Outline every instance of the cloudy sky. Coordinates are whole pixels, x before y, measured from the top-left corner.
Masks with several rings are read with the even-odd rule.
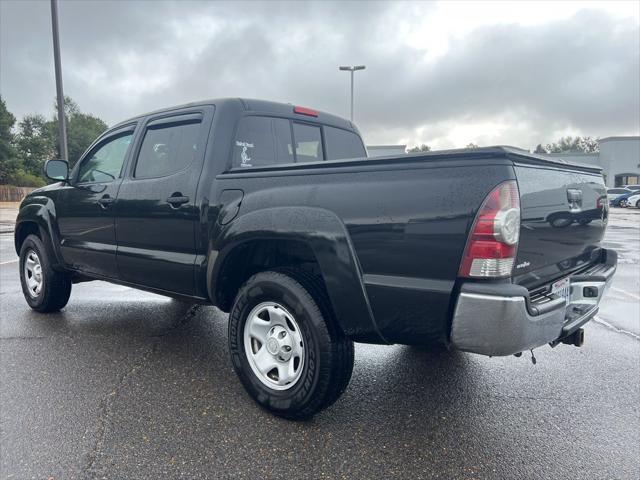
[[[140,112],[201,99],[231,96],[263,98],[313,107],[347,117],[349,113],[349,74],[336,69],[340,64],[366,64],[366,71],[356,73],[355,120],[369,144],[403,143],[411,145],[425,142],[436,149],[463,146],[470,142],[482,145],[507,144],[530,148],[568,134],[598,136],[640,134],[640,2],[509,2],[334,3],[218,2],[88,1],[61,1],[59,8],[64,87],[84,111],[92,112],[111,124]],[[27,113],[51,114],[55,94],[49,1],[0,1],[0,93],[18,118]]]

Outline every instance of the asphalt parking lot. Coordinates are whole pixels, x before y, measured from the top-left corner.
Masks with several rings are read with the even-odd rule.
[[[344,396],[331,408],[305,423],[281,420],[260,409],[243,390],[232,369],[227,353],[226,316],[212,307],[192,307],[166,298],[100,282],[75,285],[69,304],[61,313],[46,315],[32,313],[22,298],[11,233],[0,234],[0,477],[4,479],[167,478],[572,478],[640,478],[640,210],[613,211],[605,243],[620,252],[619,273],[597,319],[586,327],[585,347],[537,348],[535,366],[527,353],[521,357],[491,358],[461,353],[431,354],[410,347],[357,345],[353,379]]]

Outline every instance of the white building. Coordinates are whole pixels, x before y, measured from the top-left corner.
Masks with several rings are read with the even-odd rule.
[[[568,161],[580,163],[593,164],[603,167],[607,187],[616,187],[624,185],[640,183],[640,136],[614,136],[604,138],[599,140],[600,148],[600,153],[569,153],[549,154],[550,156],[562,158]]]

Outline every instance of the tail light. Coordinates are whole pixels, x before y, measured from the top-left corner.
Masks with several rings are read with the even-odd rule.
[[[294,113],[304,115],[315,117],[318,117],[318,113],[317,111],[310,108],[298,106],[294,106]]]
[[[470,233],[459,270],[459,276],[470,278],[493,278],[510,276],[516,256],[520,230],[520,204],[517,184],[513,179],[499,185],[489,193],[478,212]]]

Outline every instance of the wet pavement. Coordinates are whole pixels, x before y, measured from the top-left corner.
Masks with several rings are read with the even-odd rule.
[[[19,202],[0,202],[0,235],[3,234],[12,233],[15,222],[17,215],[19,206]]]
[[[620,253],[619,272],[596,321],[587,325],[585,347],[537,348],[535,366],[527,353],[521,357],[491,358],[461,353],[432,354],[411,347],[357,345],[354,375],[346,393],[333,407],[307,422],[291,422],[277,418],[259,408],[245,393],[231,368],[226,343],[226,316],[212,307],[197,307],[103,282],[75,284],[69,304],[62,313],[43,315],[31,312],[22,298],[11,235],[0,235],[0,477],[4,479],[167,478],[584,478],[640,478],[640,210],[614,211],[605,242]]]
[[[619,256],[618,267],[612,286],[609,291],[605,302],[601,304],[599,319],[621,329],[632,333],[640,338],[640,209],[634,208],[626,209],[613,209],[606,235],[606,246],[617,251]]]

